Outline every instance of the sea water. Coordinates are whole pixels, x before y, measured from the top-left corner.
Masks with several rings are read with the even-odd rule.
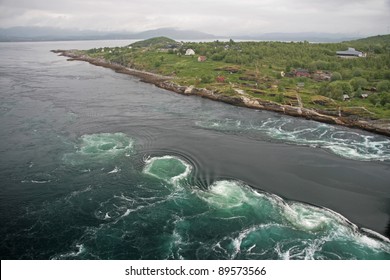
[[[141,82],[134,78],[83,62],[69,61],[52,53],[49,49],[68,48],[89,48],[102,45],[123,45],[129,42],[54,42],[50,43],[0,43],[0,118],[0,211],[0,252],[2,259],[390,259],[389,225],[390,209],[390,138],[369,133],[268,112],[240,108],[196,97],[185,97]]]

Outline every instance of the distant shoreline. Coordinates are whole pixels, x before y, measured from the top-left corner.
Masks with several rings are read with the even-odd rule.
[[[253,109],[266,110],[280,113],[291,116],[304,118],[325,123],[360,129],[374,133],[390,137],[390,120],[378,120],[364,119],[353,116],[340,116],[328,115],[323,112],[319,112],[313,109],[309,109],[302,107],[287,105],[283,105],[275,102],[263,100],[244,95],[235,95],[229,96],[225,94],[202,88],[198,88],[191,86],[181,86],[171,81],[172,77],[164,76],[149,72],[130,68],[101,59],[92,58],[84,54],[79,54],[74,50],[52,50],[51,52],[67,57],[72,60],[84,61],[94,65],[112,69],[116,72],[133,76],[140,78],[141,81],[152,84],[158,87],[184,95],[194,95],[229,104]]]

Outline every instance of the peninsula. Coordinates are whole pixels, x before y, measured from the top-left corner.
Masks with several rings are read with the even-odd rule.
[[[53,52],[69,57],[69,60],[78,60],[113,69],[117,72],[139,77],[142,81],[150,83],[162,88],[186,95],[194,95],[231,104],[250,108],[273,111],[293,116],[334,124],[358,128],[390,137],[390,34],[363,39],[339,43],[277,42],[250,42],[220,41],[195,43],[191,42],[178,42],[165,37],[159,37],[137,42],[127,46],[111,48],[98,48],[87,50],[53,50]]]

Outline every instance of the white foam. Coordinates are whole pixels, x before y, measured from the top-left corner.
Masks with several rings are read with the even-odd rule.
[[[144,173],[166,181],[166,182],[175,184],[179,181],[189,176],[192,170],[192,166],[190,164],[183,160],[177,157],[169,155],[164,155],[166,156],[158,157],[148,157],[144,158],[145,165],[143,171]],[[157,175],[151,172],[150,170],[155,162],[159,160],[169,160],[172,159],[176,160],[182,164],[185,168],[184,172],[168,179],[161,178]]]
[[[365,228],[361,228],[361,231],[366,233],[372,236],[373,236],[378,239],[388,243],[390,244],[390,239],[372,230]]]
[[[324,148],[340,156],[351,159],[365,161],[378,160],[376,161],[390,160],[390,140],[380,136],[375,136],[360,134],[352,131],[342,130],[338,130],[334,127],[329,125],[319,124],[310,128],[290,128],[291,121],[271,121],[271,120],[262,124],[261,128],[265,130],[267,134],[274,138],[288,141],[300,145],[306,145]]]
[[[31,180],[31,183],[38,184],[45,184],[51,182],[50,180],[44,181],[46,180],[40,180],[42,181],[36,180]]]
[[[133,210],[133,211],[129,209],[127,209],[125,213],[120,217],[122,218],[127,216],[132,212],[137,210]]]
[[[109,154],[110,153],[115,153],[126,150],[131,149],[133,145],[133,141],[127,137],[124,133],[101,133],[99,134],[84,135],[81,137],[82,141],[81,147],[79,151],[86,154],[97,153]]]
[[[169,249],[168,256],[172,258],[173,259],[179,259],[183,260],[184,258],[181,254],[180,252],[182,251],[182,246],[186,244],[186,243],[182,236],[177,228],[178,224],[179,223],[183,221],[183,217],[175,216],[175,220],[173,221],[174,227],[174,228],[172,232],[171,237],[169,241]]]
[[[363,244],[370,248],[376,249],[380,249],[382,247],[382,243],[377,240],[374,239],[367,236],[368,235],[359,234],[357,237],[357,239],[358,243]]]
[[[232,249],[223,249],[220,242],[212,246],[213,250],[229,255],[232,259],[236,258],[238,254],[263,254],[272,248],[265,249],[261,252],[257,252],[256,243],[252,243],[253,236],[246,240],[251,233],[265,231],[270,227],[286,227],[287,231],[292,230],[298,234],[296,238],[289,240],[289,244],[277,240],[274,249],[281,259],[325,259],[329,258],[330,254],[334,254],[335,259],[341,258],[338,253],[326,252],[327,256],[322,254],[323,246],[329,242],[336,242],[349,243],[354,246],[373,249],[379,252],[390,252],[390,243],[388,239],[376,233],[369,230],[361,230],[354,224],[338,213],[326,208],[322,208],[299,202],[287,202],[276,195],[265,193],[260,193],[251,189],[246,185],[240,182],[227,180],[214,182],[210,187],[208,191],[199,190],[194,192],[197,196],[206,202],[209,206],[223,210],[227,210],[240,207],[244,204],[251,205],[255,211],[259,211],[257,207],[265,199],[273,205],[269,214],[272,220],[266,223],[247,228],[237,233],[236,237],[230,237],[224,240],[230,240]],[[307,240],[299,238],[301,234],[311,236]],[[250,247],[244,251],[242,246],[244,239],[246,245]],[[220,218],[228,220],[234,217]]]
[[[123,133],[102,133],[98,134],[92,134],[84,135],[80,137],[80,144],[75,147],[76,151],[72,153],[64,154],[63,160],[73,165],[77,165],[94,160],[100,161],[109,159],[121,155],[128,155],[132,152],[134,144],[133,140]]]
[[[256,244],[253,245],[249,248],[248,248],[247,252],[250,253],[255,247],[256,249]]]
[[[223,208],[223,209],[240,207],[243,203],[248,202],[249,199],[247,195],[248,189],[244,187],[244,185],[239,182],[235,181],[230,181],[224,180],[226,181],[218,181],[213,183],[209,188],[208,192],[201,191],[197,193],[200,198],[204,200],[209,204],[219,208]]]
[[[367,135],[363,133],[358,133],[351,130],[339,128],[334,126],[309,121],[301,122],[291,118],[281,118],[279,119],[272,118],[257,124],[252,122],[244,123],[240,120],[227,119],[220,121],[200,121],[195,124],[202,127],[224,131],[258,131],[266,134],[271,138],[285,141],[292,144],[326,149],[339,156],[353,160],[368,161],[383,161],[390,160],[390,139],[380,136]]]
[[[92,189],[91,185],[90,185],[84,189],[80,190],[73,191],[69,196],[67,199],[78,196],[79,195],[83,193],[85,193],[91,191]]]
[[[283,210],[284,210],[285,216],[294,226],[300,229],[307,231],[322,231],[326,229],[332,221],[332,219],[322,211],[319,210],[319,208],[312,207],[308,205],[304,205],[300,203],[294,203],[291,205],[286,205]]]
[[[112,171],[111,171],[106,174],[112,174],[117,173],[121,171],[121,169],[116,166],[115,167]]]
[[[75,251],[73,251],[68,253],[62,254],[61,254],[57,257],[52,258],[55,260],[58,259],[73,258],[78,256],[82,254],[86,251],[84,244],[76,244],[75,246],[77,249],[76,253]]]

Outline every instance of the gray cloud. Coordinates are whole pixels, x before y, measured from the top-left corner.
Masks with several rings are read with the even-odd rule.
[[[21,26],[49,26],[77,28],[82,29],[139,31],[162,27],[176,27],[186,29],[193,29],[221,35],[246,34],[251,34],[273,32],[305,32],[310,31],[342,33],[377,34],[387,33],[390,25],[390,0],[384,0],[289,0],[245,0],[241,1],[225,0],[212,1],[208,0],[187,1],[173,0],[158,1],[152,0],[136,0],[132,1],[122,0],[73,0],[61,1],[39,0],[0,0],[0,27]]]

